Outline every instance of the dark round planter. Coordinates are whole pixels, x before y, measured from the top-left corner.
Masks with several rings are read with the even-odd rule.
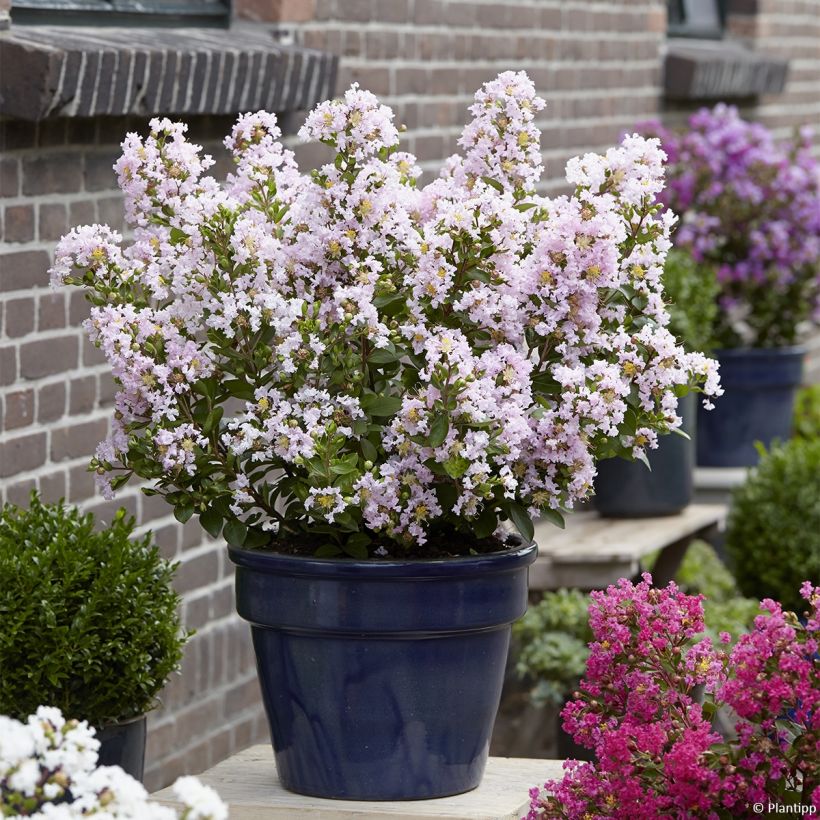
[[[238,614],[250,622],[264,704],[268,716],[279,778],[286,789],[303,794],[337,799],[406,800],[446,796],[474,789],[481,781],[502,688],[512,622],[527,610],[528,568],[537,555],[535,544],[490,555],[427,561],[362,561],[300,558],[262,551],[229,548],[230,557],[236,565],[236,593]]]
[[[146,740],[146,730],[147,720],[144,715],[130,720],[97,729],[97,737],[100,741],[99,757],[98,761],[99,765],[112,766],[119,766],[127,773],[141,782],[143,778]]]
[[[617,518],[637,518],[678,514],[691,503],[693,492],[693,473],[695,458],[694,442],[676,434],[668,434],[660,438],[658,449],[647,451],[651,471],[643,462],[614,458],[601,461],[597,466],[592,503],[602,516]],[[697,398],[694,393],[680,399],[679,410],[682,420],[681,429],[693,439],[695,435]]]
[[[715,400],[715,408],[709,412],[700,407],[698,415],[697,462],[699,466],[716,467],[739,467],[756,465],[759,457],[754,443],[760,441],[768,448],[775,439],[786,440],[791,434],[795,391],[801,382],[805,349],[799,346],[786,348],[719,350],[715,354],[720,363],[720,375],[725,394]]]

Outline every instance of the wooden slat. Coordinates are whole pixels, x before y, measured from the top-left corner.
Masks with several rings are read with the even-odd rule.
[[[536,524],[535,539],[539,546],[539,557],[530,571],[530,587],[535,590],[553,589],[562,586],[577,586],[588,589],[606,585],[624,576],[630,576],[638,570],[642,557],[703,533],[721,524],[725,519],[727,508],[722,504],[692,504],[678,515],[653,518],[629,519],[606,519],[593,512],[581,512],[567,516],[566,529],[562,530],[546,522]]]
[[[561,777],[563,761],[508,758],[490,758],[482,784],[473,792],[446,798],[405,802],[334,801],[296,795],[284,790],[278,782],[271,747],[259,745],[241,752],[200,775],[201,781],[217,790],[229,807],[231,820],[357,820],[431,820],[438,817],[444,820],[517,820],[526,813],[529,802],[528,791],[534,785],[541,785],[547,780]],[[179,808],[169,788],[152,795],[158,802]]]

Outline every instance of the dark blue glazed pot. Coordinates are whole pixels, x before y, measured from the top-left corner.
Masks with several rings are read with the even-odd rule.
[[[681,428],[691,439],[674,434],[668,434],[660,438],[658,449],[646,451],[651,470],[641,461],[630,461],[620,458],[612,458],[599,462],[594,483],[593,505],[602,516],[617,518],[633,518],[672,515],[677,514],[690,504],[693,496],[693,473],[695,458],[694,442],[696,421],[696,394],[690,394],[680,399],[678,411],[682,419]]]
[[[238,614],[250,622],[264,704],[269,721],[279,777],[284,788],[303,794],[335,799],[406,800],[447,796],[476,788],[482,777],[502,688],[512,622],[526,612],[529,568],[538,550],[533,544],[490,555],[430,561],[364,561],[302,558],[255,550],[228,549],[236,566],[236,593]]]
[[[709,412],[699,407],[697,442],[697,462],[699,466],[716,467],[739,467],[756,465],[759,457],[754,443],[760,441],[768,448],[775,439],[786,440],[791,434],[795,392],[802,379],[805,349],[801,347],[719,350],[714,353],[720,364],[720,374],[724,395],[714,400],[715,408]]]
[[[100,742],[98,764],[106,766],[118,766],[141,783],[144,773],[144,765],[146,742],[147,719],[144,715],[133,719],[116,724],[111,724],[97,729],[96,735]]]

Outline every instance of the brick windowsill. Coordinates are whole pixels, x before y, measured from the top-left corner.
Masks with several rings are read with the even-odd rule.
[[[307,109],[333,95],[338,57],[321,51],[276,43],[269,31],[239,24],[229,30],[201,29],[96,28],[38,26],[18,26],[0,34],[0,115],[27,120],[40,120],[50,117],[80,117],[167,114],[227,114],[260,109],[282,112]]]

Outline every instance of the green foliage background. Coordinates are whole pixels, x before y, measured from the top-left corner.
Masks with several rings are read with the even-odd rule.
[[[100,726],[138,716],[150,710],[168,677],[178,669],[187,635],[181,631],[178,611],[179,597],[171,585],[176,565],[162,559],[150,535],[131,541],[135,521],[118,510],[110,527],[95,531],[93,516],[62,504],[46,505],[33,493],[29,509],[5,505],[0,522],[0,713],[22,720],[40,705],[58,706],[68,718],[86,719],[93,725]]]
[[[740,589],[744,594],[759,598],[769,597],[781,602],[785,608],[801,612],[805,606],[798,589],[805,579],[816,583],[820,577],[820,439],[806,440],[798,438],[772,448],[768,453],[761,447],[761,461],[744,484],[735,489],[727,528],[726,545]]]

